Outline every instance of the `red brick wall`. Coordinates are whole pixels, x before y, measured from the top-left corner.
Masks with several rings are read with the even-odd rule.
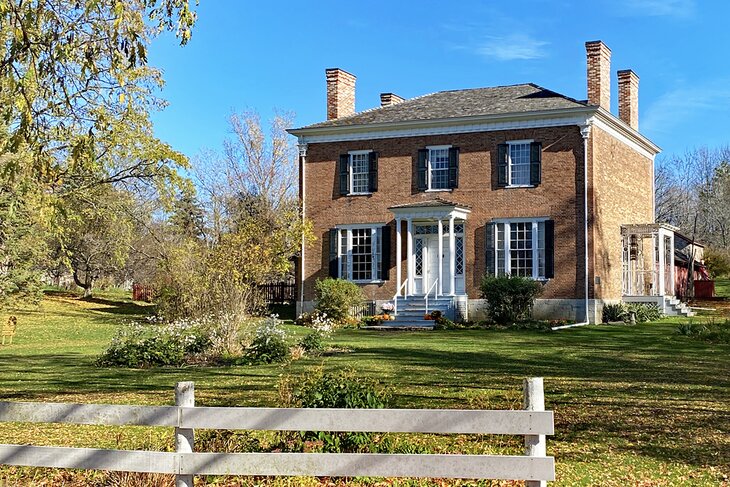
[[[650,223],[654,221],[653,168],[652,161],[601,129],[593,127],[591,133],[591,152],[593,156],[592,193],[590,214],[592,214],[592,233],[595,243],[594,250],[588,253],[593,255],[592,285],[596,299],[620,299],[622,294],[621,243],[620,228],[622,224],[641,223]],[[600,284],[595,284],[595,277],[600,277]]]
[[[524,217],[549,217],[555,221],[555,277],[545,287],[544,298],[569,298],[582,297],[583,281],[583,212],[583,141],[578,126],[548,128],[347,142],[308,144],[306,167],[306,217],[313,222],[317,241],[307,247],[305,254],[305,300],[312,300],[315,279],[327,277],[329,252],[328,230],[338,224],[353,223],[387,223],[394,226],[393,215],[387,208],[394,205],[427,200],[437,196],[469,207],[473,210],[466,222],[465,232],[466,280],[467,292],[471,298],[479,298],[478,286],[485,269],[484,243],[486,222],[493,218]],[[532,139],[542,142],[542,184],[535,188],[497,189],[496,152],[498,144],[510,140]],[[416,189],[414,162],[418,150],[429,145],[452,145],[460,148],[459,188],[449,192],[424,193]],[[368,196],[339,196],[337,164],[338,155],[353,150],[374,150],[379,152],[378,191]],[[395,271],[392,267],[390,282],[362,286],[368,299],[390,299],[396,291]],[[394,266],[396,246],[394,242],[391,248],[391,261]],[[405,260],[406,244],[403,240],[403,256]],[[405,279],[406,270],[403,262],[402,272]]]

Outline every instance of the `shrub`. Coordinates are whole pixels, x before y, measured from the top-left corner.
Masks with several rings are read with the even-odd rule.
[[[287,334],[282,325],[281,321],[274,314],[264,320],[256,330],[255,335],[247,351],[247,356],[251,362],[268,364],[282,362],[288,359],[290,355],[289,346],[286,340]]]
[[[663,314],[656,305],[640,303],[629,303],[626,307],[627,319],[630,319],[631,312],[635,314],[636,323],[643,323],[651,321],[655,321],[661,318]]]
[[[325,373],[321,372],[302,378],[285,377],[280,384],[280,394],[285,407],[322,408],[366,408],[375,409],[387,407],[389,395],[377,382],[360,376],[355,370],[347,370],[334,373]],[[304,432],[298,437],[306,444],[316,444],[324,452],[330,453],[345,452],[376,452],[377,448],[372,434],[360,432]],[[291,384],[302,384],[294,389]]]
[[[709,321],[710,322],[700,324],[686,323],[680,324],[677,329],[677,333],[682,335],[712,343],[717,343],[730,344],[730,319],[723,322]]]
[[[704,253],[704,262],[711,276],[714,278],[730,276],[730,251],[713,249],[706,249]]]
[[[603,306],[602,315],[602,321],[605,323],[611,322],[624,321],[627,315],[626,308],[623,303],[616,303],[614,304],[607,304]]]
[[[166,323],[155,317],[150,317],[146,323],[135,322],[121,327],[116,333],[109,347],[97,360],[97,366],[118,366],[138,368],[156,366],[181,366],[196,355],[200,354],[210,348],[211,341],[207,331],[207,323],[199,321],[182,320]]]
[[[325,314],[339,324],[344,324],[350,316],[351,310],[355,307],[362,305],[364,298],[361,288],[356,284],[346,280],[328,278],[323,280],[318,280],[315,285],[316,296],[317,302],[316,309]]]
[[[486,308],[491,319],[498,323],[511,323],[528,319],[531,314],[535,299],[542,293],[542,284],[530,278],[514,276],[502,276],[498,277],[484,276],[481,285],[481,296],[487,301]]]
[[[619,321],[629,322],[633,312],[637,323],[643,323],[660,319],[663,315],[659,308],[655,304],[637,303],[616,303],[603,306],[602,319],[604,323]]]

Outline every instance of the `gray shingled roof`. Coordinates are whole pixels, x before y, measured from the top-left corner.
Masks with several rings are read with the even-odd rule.
[[[577,108],[588,106],[585,102],[581,102],[530,83],[517,85],[448,91],[443,91],[410,99],[395,105],[371,109],[349,116],[310,125],[302,128],[312,128],[363,125],[378,123],[390,123],[463,117]]]

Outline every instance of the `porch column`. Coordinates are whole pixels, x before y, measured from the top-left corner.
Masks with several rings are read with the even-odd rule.
[[[676,296],[676,282],[674,257],[675,241],[675,235],[673,230],[670,235],[671,254],[673,259],[670,265],[670,281],[672,288],[670,293],[668,293],[672,296]],[[692,251],[694,252],[694,246],[691,246]],[[693,272],[693,269],[688,271]]]
[[[658,265],[659,271],[658,276],[658,296],[665,296],[665,253],[664,234],[661,227],[656,235],[657,241],[654,246],[655,252],[658,251]]]
[[[437,294],[442,295],[444,286],[443,285],[443,223],[440,218],[438,221],[438,278],[439,282],[437,292]]]
[[[408,281],[406,293],[407,296],[413,294],[414,286],[413,261],[413,223],[411,218],[407,218],[407,279]]]
[[[402,283],[402,245],[401,222],[401,218],[396,218],[396,281],[397,296],[401,296],[400,287]]]
[[[450,261],[449,273],[450,281],[450,295],[453,296],[455,295],[455,242],[454,221],[454,217],[455,216],[451,215],[449,221],[449,239]]]

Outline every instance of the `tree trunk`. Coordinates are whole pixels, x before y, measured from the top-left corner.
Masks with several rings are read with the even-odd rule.
[[[88,298],[92,297],[93,278],[88,271],[85,274],[85,278],[82,282],[78,275],[78,270],[74,268],[73,277],[75,284],[84,290],[83,294],[83,298]]]

